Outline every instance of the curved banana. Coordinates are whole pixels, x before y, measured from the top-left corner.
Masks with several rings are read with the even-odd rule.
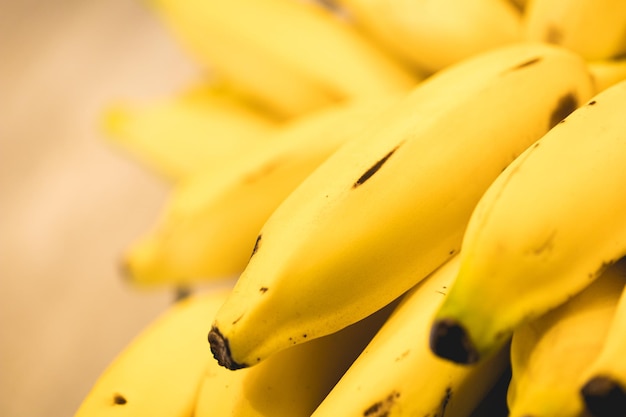
[[[602,91],[557,125],[510,165],[494,182],[484,194],[471,217],[463,240],[460,273],[434,320],[431,346],[436,354],[457,362],[470,363],[480,360],[510,336],[512,329],[562,303],[591,283],[606,266],[626,254],[626,206],[622,194],[626,186],[626,171],[622,162],[626,159],[626,121],[623,116],[626,105],[626,81]]]
[[[192,415],[200,382],[207,366],[215,366],[206,345],[206,322],[210,321],[230,290],[226,287],[213,289],[209,292],[193,295],[173,305],[141,332],[114,360],[100,376],[76,412],[75,417],[138,416],[165,417],[187,417]]]
[[[198,417],[228,416],[233,417],[309,417],[313,411],[322,401],[389,316],[395,304],[394,303],[357,323],[333,334],[291,347],[279,353],[256,367],[232,371],[220,366],[214,361],[202,382],[193,416]]]
[[[512,376],[507,397],[509,408],[509,417],[540,416],[563,417],[578,417],[583,415],[584,404],[579,395],[579,381],[589,364],[601,349],[609,331],[609,327],[615,312],[619,296],[626,282],[626,262],[622,262],[606,270],[602,276],[570,300],[551,311],[514,329],[511,345],[511,358]]]
[[[592,94],[590,77],[581,58],[567,50],[543,44],[520,44],[492,51],[440,72],[424,82],[399,104],[367,125],[362,134],[339,149],[297,188],[273,213],[259,233],[253,254],[232,295],[218,314],[212,330],[212,350],[221,363],[232,368],[254,365],[276,352],[292,344],[333,332],[374,312],[413,286],[458,251],[465,225],[478,199],[500,172],[520,153]]]
[[[508,0],[449,0],[427,1],[401,0],[336,0],[346,11],[354,25],[376,41],[384,48],[393,52],[403,60],[422,72],[431,74],[461,60],[491,49],[522,40],[522,20],[520,11]]]
[[[590,364],[587,368],[579,386],[587,410],[595,417],[609,417],[626,415],[626,362],[623,355],[626,350],[626,290],[623,290],[609,328],[607,336],[601,349],[595,357],[589,360]],[[622,278],[626,277],[626,268],[622,266],[621,272]],[[621,260],[620,264],[625,264],[626,260]]]
[[[458,270],[458,256],[456,256],[406,294],[379,331],[311,416],[316,417],[407,416],[425,416],[468,417],[495,384],[508,365],[508,349],[504,349],[490,360],[475,366],[461,366],[436,357],[430,351],[428,345],[429,324],[437,306],[441,303]]]
[[[589,60],[614,59],[626,53],[626,2],[618,0],[528,0],[524,15],[524,35],[527,40],[539,41],[557,44],[572,50]]]
[[[127,103],[115,103],[105,109],[103,116],[103,126],[108,139],[115,145],[123,149],[160,176],[172,181],[177,181],[213,166],[221,164],[251,147],[255,147],[263,143],[267,135],[279,126],[279,122],[266,112],[256,108],[242,98],[237,96],[227,87],[217,84],[207,84],[189,88],[175,96],[153,101],[147,104]]]
[[[396,95],[374,100],[361,100],[334,105],[298,118],[284,125],[259,146],[251,148],[237,158],[232,158],[217,171],[212,169],[205,173],[199,173],[177,184],[159,223],[152,232],[135,243],[124,256],[125,269],[131,282],[140,285],[189,284],[202,281],[232,277],[243,270],[253,249],[258,232],[271,213],[293,189],[339,146],[363,128],[363,120],[374,118],[400,99]]]
[[[597,91],[601,91],[626,79],[626,59],[624,58],[618,59],[594,60],[588,62],[589,69],[593,77]]]
[[[344,99],[374,97],[382,94],[404,92],[413,87],[420,78],[410,72],[401,64],[388,56],[386,52],[377,48],[329,11],[314,4],[290,0],[231,0],[227,1],[209,0],[150,0],[156,12],[179,40],[203,65],[213,69],[218,78],[222,77],[284,116],[293,116]]]

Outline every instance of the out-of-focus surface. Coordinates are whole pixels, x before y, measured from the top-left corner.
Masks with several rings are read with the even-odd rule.
[[[135,238],[146,230],[158,215],[169,191],[166,185],[107,144],[98,129],[98,117],[103,106],[118,98],[143,99],[165,95],[189,83],[198,70],[139,0],[80,1],[0,0],[0,33],[2,56],[0,67],[0,269],[0,417],[71,416],[100,373],[129,340],[170,303],[173,295],[165,291],[143,292],[125,284],[118,268],[119,253]]]

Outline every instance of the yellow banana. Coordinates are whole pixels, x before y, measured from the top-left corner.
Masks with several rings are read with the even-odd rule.
[[[159,223],[153,231],[134,244],[125,255],[124,260],[129,279],[137,285],[190,284],[200,281],[228,278],[243,271],[253,249],[258,232],[271,213],[294,188],[340,145],[362,129],[363,121],[375,117],[400,99],[394,95],[383,99],[362,100],[330,106],[288,122],[263,142],[261,146],[252,147],[237,158],[232,158],[217,171],[212,169],[205,173],[199,173],[177,184]]]
[[[386,320],[396,303],[392,303],[390,306],[355,324],[330,335],[288,348],[256,367],[232,371],[219,366],[215,360],[202,381],[193,417],[231,416],[229,417],[310,417],[313,410],[317,407]]]
[[[400,103],[367,125],[361,134],[336,151],[274,211],[259,233],[253,254],[232,295],[219,312],[212,330],[212,350],[222,364],[235,368],[254,365],[281,349],[296,343],[336,331],[374,312],[414,285],[458,251],[464,228],[474,206],[486,188],[517,155],[592,94],[590,77],[582,58],[564,49],[535,43],[515,45],[491,51],[444,70],[425,81]]]
[[[427,1],[401,0],[337,0],[356,26],[386,49],[392,51],[399,57],[421,72],[431,74],[452,64],[479,53],[514,42],[522,40],[522,21],[520,11],[507,0],[449,0]]]
[[[442,301],[458,270],[458,256],[456,256],[406,294],[379,331],[316,410],[310,417],[336,417],[385,416],[389,417],[443,415],[447,417],[468,417],[495,384],[508,365],[508,349],[504,349],[490,360],[474,366],[463,366],[451,363],[433,355],[428,346],[429,323],[436,308]]]
[[[465,364],[482,359],[510,335],[514,328],[560,304],[592,282],[606,266],[626,254],[626,205],[622,193],[626,186],[626,170],[623,163],[626,158],[626,120],[623,116],[626,108],[626,82],[622,82],[599,93],[552,129],[516,160],[498,177],[484,194],[471,217],[463,239],[460,272],[433,323],[432,348],[439,355]]]
[[[612,59],[626,53],[626,2],[619,0],[528,0],[524,16],[524,35],[527,40],[540,41],[557,44],[570,49],[589,60]]]
[[[624,361],[624,354],[626,347],[625,333],[626,329],[626,290],[622,290],[615,313],[610,324],[606,338],[602,347],[596,356],[588,361],[590,365],[586,368],[585,373],[579,386],[587,409],[596,417],[609,417],[626,415],[626,361]],[[622,266],[621,274],[626,277],[626,269]],[[622,265],[626,263],[626,258],[618,263]]]
[[[329,11],[316,5],[292,0],[231,0],[227,1],[209,0],[151,0],[152,6],[181,43],[205,66],[212,68],[218,78],[224,78],[282,115],[293,116],[341,100],[352,98],[374,97],[382,94],[402,92],[411,88],[419,79],[380,49],[375,47],[344,22],[337,18]]]
[[[215,364],[206,345],[206,322],[210,321],[230,290],[226,288],[213,288],[210,292],[193,295],[173,305],[139,334],[114,360],[100,376],[76,412],[75,417],[137,416],[166,417],[188,417],[192,415],[200,382],[207,366]]]
[[[597,90],[601,91],[626,79],[626,58],[619,59],[596,60],[588,62],[590,72],[592,73]]]
[[[213,166],[221,164],[249,148],[263,143],[266,136],[280,125],[272,116],[248,103],[224,86],[216,84],[207,84],[187,89],[176,96],[153,101],[147,104],[127,103],[118,103],[110,105],[104,112],[103,123],[107,138],[115,145],[128,152],[135,158],[160,176],[172,181],[177,181]]]
[[[622,262],[606,270],[604,274],[573,298],[547,313],[522,325],[514,330],[511,346],[511,355],[512,377],[508,393],[509,417],[539,416],[562,417],[583,417],[584,404],[579,395],[579,381],[586,368],[603,346],[621,292],[626,282],[626,262]]]

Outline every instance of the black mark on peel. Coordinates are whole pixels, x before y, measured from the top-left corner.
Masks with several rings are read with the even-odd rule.
[[[400,393],[396,391],[392,391],[384,400],[376,402],[366,409],[363,413],[363,417],[386,417],[389,415],[390,411],[396,400],[400,397]]]
[[[243,318],[244,314],[243,314],[240,316],[232,322],[233,326],[235,324]]]
[[[353,184],[353,188],[360,186],[373,176],[384,164],[393,154],[398,148],[399,146],[393,149],[382,158],[373,165]]]
[[[529,67],[541,61],[543,57],[537,57],[530,59],[519,64],[518,64],[510,69],[510,71],[513,71]]]
[[[441,402],[439,414],[438,412],[437,416],[443,417],[445,414],[445,410],[452,396],[452,389],[449,387],[447,387],[443,398]]]
[[[550,116],[549,129],[551,129],[555,126],[561,122],[572,112],[577,109],[578,105],[578,100],[574,93],[568,93],[559,99],[558,103],[553,110]]]
[[[592,100],[587,103],[588,106],[592,106],[596,104],[597,103],[596,100]]]
[[[259,289],[260,293],[264,294],[266,291],[267,293],[268,287],[262,287]]]
[[[255,242],[251,255],[251,257],[255,255],[255,254],[258,250],[259,249],[262,237],[262,234],[259,234]]]
[[[232,358],[228,340],[222,335],[217,327],[213,326],[208,335],[208,340],[210,345],[210,349],[215,359],[217,360],[218,364],[228,369],[233,370],[239,369],[247,367],[247,365],[235,362]]]
[[[127,399],[122,395],[118,393],[115,393],[113,397],[113,404],[116,405],[124,405],[127,403]]]

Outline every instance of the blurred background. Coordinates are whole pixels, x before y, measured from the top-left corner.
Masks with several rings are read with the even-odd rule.
[[[140,0],[25,0],[19,1],[1,0],[0,33],[2,56],[0,67],[0,287],[0,417],[72,416],[100,373],[131,338],[172,302],[173,295],[164,291],[142,291],[126,284],[118,268],[119,254],[154,222],[167,196],[168,186],[107,144],[97,125],[102,107],[120,98],[145,99],[166,95],[188,84],[197,70]]]

